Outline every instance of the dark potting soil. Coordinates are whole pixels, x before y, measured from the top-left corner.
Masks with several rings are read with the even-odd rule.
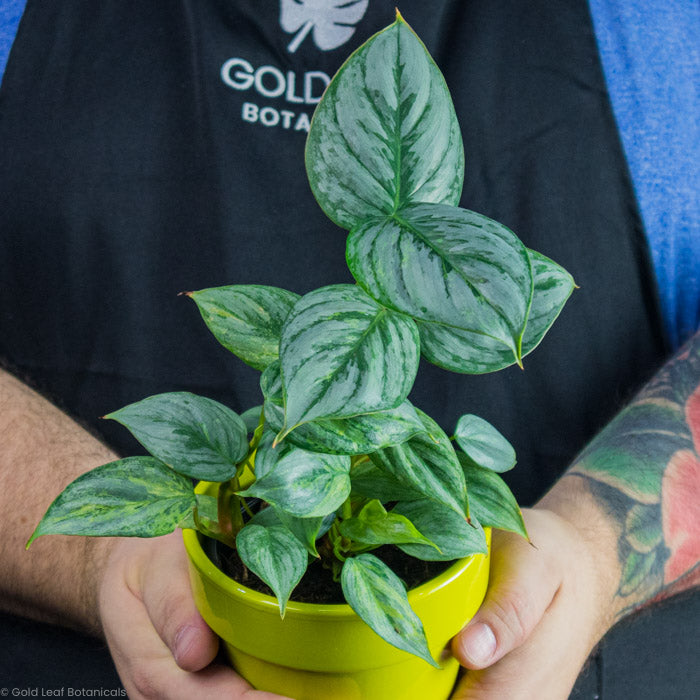
[[[389,566],[403,581],[409,590],[426,582],[443,572],[452,565],[453,561],[443,562],[422,561],[409,556],[393,546],[384,546],[370,552]],[[319,560],[310,563],[307,572],[292,593],[290,600],[300,602],[322,604],[332,604],[345,603],[340,583],[333,580],[332,572],[323,566]],[[202,543],[204,550],[215,565],[231,578],[254,590],[275,597],[270,588],[244,566],[235,551],[220,542],[204,537]]]

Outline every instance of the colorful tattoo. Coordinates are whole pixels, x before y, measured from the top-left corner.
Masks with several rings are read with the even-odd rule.
[[[619,524],[622,532],[617,546],[623,573],[617,594],[628,602],[621,614],[700,583],[700,334],[697,334],[630,404],[585,449],[569,472],[587,479],[595,495]]]

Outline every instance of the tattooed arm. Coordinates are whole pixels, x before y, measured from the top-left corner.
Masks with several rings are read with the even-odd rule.
[[[498,532],[494,538],[491,582],[485,603],[472,621],[453,641],[453,652],[469,671],[456,691],[455,698],[499,699],[539,698],[565,700],[590,652],[613,623],[633,611],[700,583],[700,332],[665,366],[648,386],[593,440],[565,474],[535,508],[524,513],[533,546],[510,534]]]

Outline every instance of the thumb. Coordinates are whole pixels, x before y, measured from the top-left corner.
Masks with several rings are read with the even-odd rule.
[[[204,621],[195,606],[189,580],[187,559],[180,533],[176,532],[162,539],[164,545],[154,549],[149,565],[141,568],[140,594],[151,622],[161,639],[170,650],[178,666],[187,671],[199,671],[213,661],[218,652],[218,639]]]
[[[452,652],[463,667],[476,670],[490,666],[524,642],[540,621],[553,600],[561,583],[561,577],[546,552],[537,549],[521,537],[509,533],[495,532],[491,568],[491,578],[487,594],[481,607],[472,620],[452,639]]]

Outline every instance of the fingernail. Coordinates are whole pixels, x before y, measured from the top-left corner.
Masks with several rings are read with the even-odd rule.
[[[486,666],[496,651],[497,642],[491,627],[484,623],[475,623],[467,628],[462,635],[461,644],[461,649],[463,654],[469,662],[476,666],[481,667]]]
[[[190,625],[185,625],[179,629],[175,637],[173,655],[177,664],[183,660],[187,653],[195,642],[198,634],[198,630]]]

